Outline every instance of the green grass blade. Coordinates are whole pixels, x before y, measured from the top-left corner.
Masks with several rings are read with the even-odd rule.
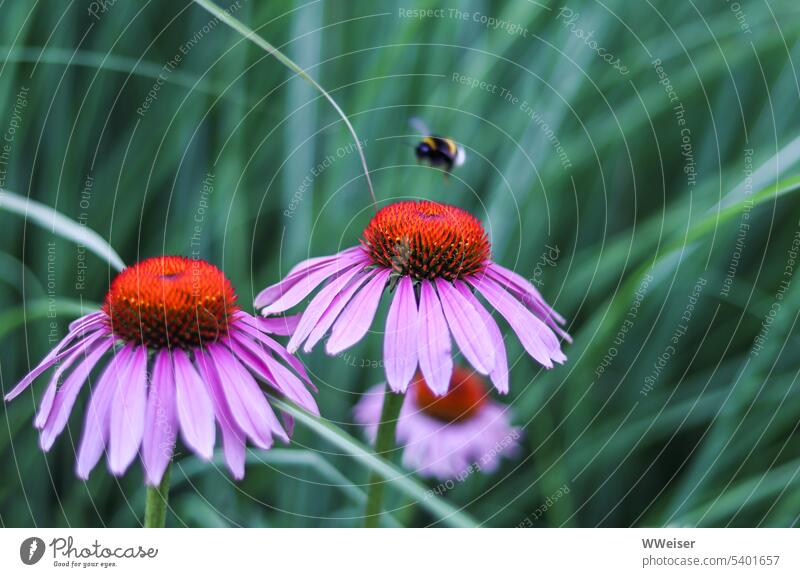
[[[368,447],[326,420],[314,416],[287,401],[273,398],[273,402],[278,408],[294,417],[295,419],[311,429],[322,438],[353,456],[374,472],[379,474],[397,489],[413,499],[423,508],[433,515],[443,523],[453,527],[474,527],[478,524],[469,515],[430,493],[426,487],[411,477],[409,473],[403,471],[391,463],[375,455]]]
[[[239,33],[245,38],[253,42],[309,83],[332,105],[345,124],[353,139],[359,155],[369,191],[373,202],[377,204],[376,198],[365,156],[359,138],[347,116],[336,102],[322,86],[292,60],[246,25],[208,0],[194,0],[195,2]]]
[[[44,228],[49,229],[55,234],[83,246],[103,259],[119,272],[125,268],[125,264],[113,248],[99,234],[67,217],[56,210],[34,200],[27,198],[0,188],[0,208],[19,215],[28,220]]]

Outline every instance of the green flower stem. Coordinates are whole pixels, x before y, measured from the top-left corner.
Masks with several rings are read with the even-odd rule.
[[[144,526],[146,528],[161,528],[165,527],[170,479],[170,466],[168,466],[158,487],[147,486],[146,495]]]
[[[404,395],[393,393],[387,385],[384,397],[380,421],[377,432],[375,443],[375,453],[382,458],[388,458],[388,453],[395,448],[395,435],[399,416],[404,400]],[[379,527],[383,508],[383,501],[385,486],[385,480],[378,472],[373,472],[370,477],[367,501],[365,509],[365,527]]]

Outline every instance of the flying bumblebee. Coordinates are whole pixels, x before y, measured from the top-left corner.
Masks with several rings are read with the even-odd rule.
[[[454,140],[444,137],[432,135],[425,123],[420,118],[410,118],[409,122],[413,129],[425,136],[415,147],[415,153],[418,161],[424,161],[435,167],[444,166],[445,172],[448,173],[455,167],[460,166],[465,162],[465,151]]]

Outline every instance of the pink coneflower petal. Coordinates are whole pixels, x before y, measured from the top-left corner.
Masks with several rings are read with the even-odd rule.
[[[104,371],[97,385],[94,390],[87,408],[85,422],[77,458],[76,473],[79,478],[86,480],[104,451],[109,429],[109,416],[112,398],[116,390],[127,378],[128,370],[135,348],[134,344],[128,344],[116,352]]]
[[[294,353],[311,332],[321,316],[333,301],[352,280],[355,276],[361,272],[361,267],[354,266],[333,280],[320,291],[311,301],[303,314],[299,323],[286,348],[289,353]]]
[[[93,326],[99,324],[97,321],[102,321],[105,317],[104,312],[98,311],[83,316],[76,319],[69,324],[68,329],[71,333],[73,331],[78,332],[87,326]]]
[[[116,475],[122,475],[136,456],[142,440],[146,407],[147,373],[147,351],[145,347],[140,346],[135,349],[128,371],[126,380],[118,383],[111,401],[109,428],[108,463],[110,471]]]
[[[494,281],[486,277],[481,278],[470,278],[469,281],[508,322],[517,335],[526,351],[540,363],[547,368],[552,368],[553,361],[559,359],[560,346],[554,334],[542,321],[537,318],[517,300],[503,289]]]
[[[298,377],[268,355],[260,354],[259,345],[237,335],[233,335],[232,339],[227,343],[239,359],[258,377],[274,386],[280,392],[293,401],[313,414],[319,415],[319,410],[313,397]]]
[[[480,316],[489,334],[495,355],[495,364],[494,368],[489,375],[493,383],[498,391],[503,394],[508,393],[509,387],[509,381],[507,355],[503,336],[497,324],[492,316],[477,299],[467,285],[460,281],[455,281],[454,285],[464,298],[470,303]]]
[[[300,320],[301,314],[294,315],[275,317],[256,318],[257,326],[262,330],[278,336],[289,336],[294,333]]]
[[[335,355],[356,343],[365,335],[374,318],[376,312],[388,278],[391,273],[391,270],[381,270],[356,294],[333,325],[331,335],[326,345],[326,351],[331,355]]]
[[[51,410],[43,426],[40,440],[40,444],[43,450],[48,451],[57,437],[65,427],[73,406],[84,383],[102,356],[113,345],[113,341],[110,337],[93,346],[94,347],[85,358],[72,372],[65,380],[60,390],[56,393]]]
[[[223,451],[226,463],[232,476],[237,480],[243,479],[245,471],[246,451],[246,441],[245,434],[238,430],[228,426],[221,426],[223,442]]]
[[[358,276],[336,297],[319,319],[317,324],[308,336],[303,348],[304,352],[310,352],[313,347],[327,332],[334,323],[341,312],[359,288],[365,282],[374,277],[377,272],[376,270],[370,270]]]
[[[72,331],[29,373],[4,397],[4,401],[10,401],[17,397],[24,390],[39,376],[61,360],[67,358],[75,352],[82,349],[85,345],[85,340],[94,336],[99,333],[102,334],[100,329],[96,327],[84,334],[81,340],[68,347],[65,346],[72,341],[79,334],[84,332],[82,324],[78,329]]]
[[[239,319],[245,322],[236,324],[235,330],[231,331],[232,335],[242,332],[247,334],[270,350],[276,354],[293,369],[308,386],[315,392],[317,392],[316,386],[312,382],[300,360],[291,354],[283,347],[268,335],[263,332],[263,326],[257,321],[261,320],[248,314],[242,313]]]
[[[276,435],[287,443],[289,439],[276,416],[267,402],[265,396],[251,375],[225,347],[218,345],[210,345],[208,357],[216,370],[230,413],[241,430],[259,447],[267,449],[272,446],[272,434]]]
[[[549,305],[537,288],[520,274],[512,270],[495,263],[491,263],[487,268],[487,273],[500,283],[507,286],[520,293],[528,296],[527,301],[535,303],[538,309],[550,316],[560,324],[564,324],[567,321]]]
[[[452,335],[464,356],[477,371],[487,375],[494,369],[495,357],[491,339],[482,319],[473,306],[453,287],[452,283],[443,279],[437,279],[435,281],[443,311]]]
[[[176,409],[182,437],[185,443],[203,459],[208,461],[212,458],[215,439],[214,410],[205,382],[200,376],[186,353],[177,348],[173,353],[173,361],[176,389]]]
[[[348,254],[343,253],[329,262],[317,268],[311,268],[307,271],[302,273],[296,273],[300,278],[291,277],[292,281],[281,288],[282,283],[274,287],[270,287],[261,292],[256,298],[255,303],[258,308],[263,308],[262,312],[264,316],[277,312],[281,312],[297,304],[307,296],[318,286],[327,279],[343,272],[350,267],[363,261],[363,257],[353,252]],[[279,296],[275,298],[276,291]]]
[[[566,323],[565,319],[552,308],[544,299],[539,291],[529,282],[516,272],[493,263],[487,267],[487,274],[500,284],[504,286],[518,298],[536,314],[542,318],[545,322],[549,326],[568,342],[572,343],[572,337],[560,326]]]
[[[336,255],[317,258],[302,262],[295,266],[287,275],[283,280],[262,290],[256,297],[254,302],[261,306],[267,306],[273,303],[298,283],[306,276],[312,272],[330,263]],[[319,262],[310,262],[312,261],[321,261]]]
[[[297,264],[286,275],[285,279],[292,277],[299,277],[311,270],[316,269],[341,259],[346,259],[352,257],[364,258],[364,251],[362,247],[358,246],[354,246],[343,250],[336,254],[319,257],[313,257]]]
[[[145,416],[145,427],[142,444],[142,459],[148,484],[155,486],[159,484],[168,465],[171,460],[177,436],[176,391],[173,363],[168,350],[162,350],[155,354],[155,360]]]
[[[394,297],[388,311],[384,344],[384,354],[385,370],[389,386],[396,392],[405,392],[416,370],[418,359],[417,351],[419,330],[417,305],[412,280],[408,277],[402,277],[398,283]]]
[[[245,443],[246,439],[244,434],[236,423],[229,408],[218,376],[207,354],[200,354],[198,358],[198,369],[204,381],[208,385],[216,416],[222,433],[224,457],[229,470],[236,480],[244,478],[244,470],[246,451]]]
[[[55,399],[61,377],[74,363],[80,357],[86,354],[86,352],[96,341],[104,336],[100,331],[81,341],[82,346],[76,348],[74,352],[62,360],[58,367],[54,373],[44,394],[34,422],[34,426],[39,429],[43,428],[52,409],[54,399]]]
[[[324,281],[335,274],[340,270],[336,264],[325,266],[310,272],[304,276],[271,304],[262,309],[262,314],[265,316],[288,309],[300,302],[305,298]],[[256,306],[261,306],[264,301],[256,299]]]
[[[420,369],[426,381],[434,392],[441,395],[448,391],[453,368],[450,337],[447,325],[438,296],[430,281],[424,279],[421,284],[419,311],[419,318],[420,324],[418,353]]]

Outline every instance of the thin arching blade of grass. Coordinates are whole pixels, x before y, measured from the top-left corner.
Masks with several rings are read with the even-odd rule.
[[[770,498],[776,497],[788,490],[790,486],[796,485],[800,479],[800,458],[747,479],[730,488],[717,500],[710,507],[708,503],[702,505],[678,518],[675,522],[678,526],[693,526],[702,519],[702,525],[707,526],[718,527],[727,521],[731,516],[737,514],[744,506],[751,506]]]
[[[591,340],[596,343],[607,343],[608,333],[617,329],[621,318],[625,315],[634,293],[645,275],[672,257],[710,232],[726,223],[746,208],[755,208],[769,201],[776,201],[781,197],[800,190],[800,176],[786,179],[774,185],[765,188],[754,194],[749,198],[742,199],[716,212],[711,213],[689,229],[683,237],[670,244],[664,251],[645,260],[638,270],[631,275],[621,289],[611,297],[607,305],[598,307],[596,315],[601,316],[608,311],[608,316],[604,320],[598,334]],[[586,323],[584,331],[591,331],[597,325],[597,321]]]
[[[50,312],[52,303],[47,299],[38,299],[28,302],[23,306],[4,311],[0,316],[0,338],[3,338],[6,334],[24,323],[43,318]],[[55,306],[58,313],[71,317],[76,317],[84,315],[99,309],[101,305],[88,301],[83,302],[60,298]]]
[[[307,467],[315,471],[332,486],[340,490],[357,504],[363,504],[366,499],[365,493],[329,462],[317,453],[308,450],[286,449],[271,449],[267,451],[259,450],[249,450],[246,457],[246,465],[251,466],[267,465]],[[176,475],[172,482],[174,486],[179,485],[186,480],[197,476],[214,467],[222,469],[226,466],[222,455],[216,455],[212,461],[208,462],[198,459],[190,459],[177,465],[181,475]]]
[[[333,107],[342,119],[352,136],[360,158],[368,188],[373,202],[377,204],[377,202],[365,156],[358,136],[346,115],[329,93],[297,64],[243,23],[208,0],[193,0],[198,4],[244,37],[263,49],[314,87]]]
[[[585,249],[577,255],[578,263],[571,281],[564,291],[565,303],[575,302],[583,296],[584,287],[591,283],[594,290],[612,286],[617,277],[613,275],[598,275],[597,270],[621,270],[623,266],[631,262],[638,263],[651,251],[661,237],[661,230],[677,230],[686,217],[682,210],[671,210],[665,214],[659,212],[636,224],[636,238],[630,236],[630,231],[625,231],[610,239],[601,256],[601,262],[596,262],[598,257],[594,247]],[[775,154],[761,162],[753,172],[751,177],[742,179],[712,208],[714,212],[746,198],[747,189],[753,190],[768,187],[770,181],[787,173],[800,161],[800,136],[786,144]],[[718,184],[710,180],[701,184],[702,188],[698,190],[697,197],[711,196]],[[724,171],[724,177],[736,178],[741,170],[737,167]],[[775,175],[776,167],[779,167],[780,173]]]
[[[37,47],[17,46],[15,47],[0,47],[0,61],[8,63],[46,64],[75,67],[84,67],[93,70],[99,69],[109,72],[134,75],[161,81],[215,96],[220,96],[222,91],[218,89],[213,89],[205,82],[188,73],[178,70],[173,71],[168,75],[163,74],[163,65],[148,61],[140,61],[131,57],[88,50],[70,50],[54,47]]]
[[[798,325],[798,308],[800,293],[789,290],[781,300],[782,314],[777,314],[765,334],[763,322],[759,334],[761,351],[753,355],[753,350],[744,358],[723,410],[713,421],[703,443],[674,492],[670,508],[674,517],[678,517],[696,506],[700,495],[708,493],[720,494],[740,470],[767,453],[765,440],[772,436],[784,437],[796,422],[796,411],[778,411],[783,404],[777,404],[762,416],[754,413],[765,392],[781,384],[774,372],[776,366],[784,362],[792,363],[795,357],[791,339]],[[782,388],[786,398],[791,398],[799,376],[795,374],[789,386]]]
[[[342,430],[325,420],[314,416],[285,400],[273,398],[274,404],[280,409],[291,415],[298,421],[311,429],[321,437],[350,454],[371,470],[381,475],[387,482],[411,498],[444,524],[454,527],[475,527],[478,523],[467,514],[455,508],[445,501],[429,493],[425,486],[391,463],[375,455],[372,450]]]
[[[113,248],[99,234],[67,217],[56,210],[34,200],[17,195],[6,190],[0,188],[0,210],[7,210],[20,216],[62,237],[86,248],[102,258],[118,271],[125,269],[125,264]]]

